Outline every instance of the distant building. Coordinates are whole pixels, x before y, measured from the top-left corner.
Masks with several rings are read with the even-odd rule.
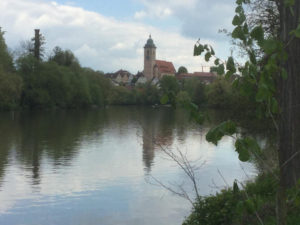
[[[208,84],[212,83],[215,79],[216,81],[217,75],[215,73],[209,72],[195,72],[193,73],[185,73],[177,74],[176,77],[179,80],[189,79],[192,78],[196,78],[203,82],[203,83]]]
[[[130,72],[121,69],[121,70],[118,71],[114,73],[109,73],[105,74],[106,77],[110,79],[111,79],[112,83],[116,85],[125,84],[130,84],[132,80],[134,77]]]
[[[167,75],[171,76],[175,76],[176,71],[172,62],[165,61],[161,60],[156,60],[156,47],[150,35],[144,47],[144,69],[143,73],[147,80],[149,81],[154,79],[155,78],[160,79],[164,76]]]

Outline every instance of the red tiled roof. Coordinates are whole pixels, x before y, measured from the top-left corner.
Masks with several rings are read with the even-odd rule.
[[[175,74],[176,72],[176,71],[172,62],[170,62],[159,60],[155,60],[155,63],[158,68],[158,71],[161,73],[166,73]]]

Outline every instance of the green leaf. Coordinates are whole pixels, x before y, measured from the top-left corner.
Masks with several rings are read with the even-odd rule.
[[[239,139],[235,142],[235,146],[237,153],[238,151],[239,156],[238,156],[240,161],[245,162],[249,160],[250,159],[250,155],[245,144],[245,143],[244,139]]]
[[[236,13],[243,13],[244,11],[243,7],[240,5],[238,5],[235,10]]]
[[[231,135],[235,133],[236,133],[236,127],[235,123],[229,120],[230,121],[226,121],[211,129],[210,130],[206,135],[206,140],[215,144],[216,146],[218,142],[222,137],[226,135]]]
[[[167,94],[166,94],[160,99],[160,103],[163,104],[167,104],[169,100],[169,98]]]
[[[204,50],[204,49],[203,45],[199,44],[200,45],[194,45],[194,56],[198,56],[201,55]]]
[[[267,54],[271,54],[271,53],[275,52],[279,45],[278,41],[271,39],[267,39],[269,40],[264,40],[261,47],[262,47]]]
[[[218,57],[214,62],[214,63],[217,67],[220,63]]]
[[[236,150],[237,151],[239,155],[239,159],[244,162],[249,160],[250,159],[250,155],[249,151],[250,152],[258,154],[261,154],[261,150],[259,146],[256,141],[253,138],[247,137],[246,138],[240,139],[237,140],[235,144]]]
[[[236,3],[236,4],[240,6],[241,4],[242,6],[243,0],[237,0]]]
[[[235,15],[232,21],[232,23],[234,26],[238,26],[241,25],[241,24],[240,20],[241,22],[240,17],[239,15]]]
[[[197,45],[194,45],[194,49],[193,54],[195,56],[199,55],[197,53]]]
[[[210,60],[211,56],[212,56],[210,52],[207,52],[205,55],[205,61],[209,62],[208,61]]]
[[[244,33],[241,27],[239,26],[235,28],[232,33],[232,37],[235,39],[239,39],[243,41],[246,40],[245,34]]]
[[[263,43],[264,39],[264,32],[262,26],[256,26],[251,32],[250,34],[252,38],[254,38],[259,44],[260,46]]]

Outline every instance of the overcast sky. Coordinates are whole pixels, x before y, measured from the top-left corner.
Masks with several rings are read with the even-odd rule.
[[[202,42],[211,44],[215,49],[217,55],[225,59],[230,53],[230,46],[229,41],[224,34],[219,34],[217,30],[225,28],[231,30],[232,28],[231,22],[234,15],[235,0],[70,0],[59,0],[55,1],[47,0],[0,0],[0,25],[5,32],[6,44],[13,50],[18,46],[21,41],[28,40],[34,36],[34,29],[39,28],[46,39],[47,55],[56,46],[72,50],[80,61],[81,65],[106,72],[113,72],[119,69],[126,69],[133,73],[143,70],[143,47],[150,33],[157,47],[157,59],[172,61],[176,69],[183,64],[190,72],[201,71],[203,66],[208,66],[201,57],[193,57],[193,46],[200,37]]]

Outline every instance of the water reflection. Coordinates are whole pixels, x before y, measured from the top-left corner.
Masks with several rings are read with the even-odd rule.
[[[144,180],[148,173],[163,179],[179,182],[183,179],[183,173],[170,162],[166,162],[162,157],[161,146],[173,149],[178,147],[184,150],[188,150],[192,160],[202,156],[209,162],[202,173],[203,194],[209,193],[208,183],[216,176],[215,170],[216,166],[223,168],[229,183],[237,177],[243,179],[244,175],[239,171],[238,158],[232,150],[232,143],[230,139],[225,139],[223,143],[217,148],[205,142],[204,137],[209,125],[200,127],[192,123],[184,111],[167,108],[155,109],[147,107],[110,107],[102,110],[88,110],[5,113],[0,113],[0,135],[1,139],[0,152],[0,224],[100,224],[140,224],[153,224],[153,214],[157,215],[154,224],[180,224],[185,215],[189,212],[189,205],[161,188],[148,185]],[[249,171],[254,169],[248,165]],[[222,151],[217,150],[222,147]]]

